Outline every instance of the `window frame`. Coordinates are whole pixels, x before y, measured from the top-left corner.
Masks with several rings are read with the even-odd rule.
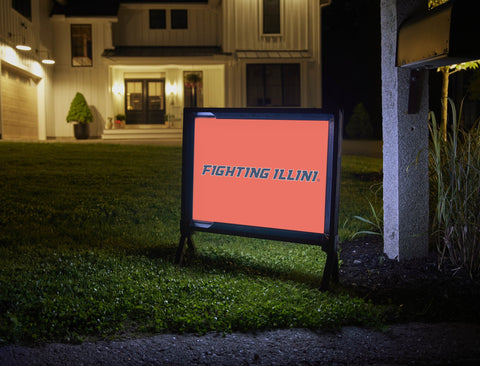
[[[284,0],[260,0],[259,3],[259,27],[260,35],[264,37],[282,37],[284,30]],[[279,13],[279,17],[278,21],[279,25],[279,32],[265,32],[265,9],[267,1],[278,1]]]
[[[300,62],[282,63],[263,63],[250,63],[246,64],[245,73],[246,77],[245,82],[246,97],[245,101],[247,107],[268,108],[284,107],[289,108],[297,108],[302,106],[302,66]],[[280,77],[282,103],[278,104],[266,103],[266,101],[271,100],[270,95],[267,95],[268,86],[267,85],[267,81],[268,67],[273,66],[271,65],[279,66],[281,70]],[[262,89],[263,95],[261,99],[263,103],[249,104],[249,99],[252,95],[249,96],[249,66],[260,68],[262,73],[261,79],[257,79],[262,85]],[[285,86],[288,85],[286,75],[286,68],[289,68],[295,65],[298,69],[298,77],[296,80],[298,84],[298,90],[296,90],[298,97],[298,104],[286,104],[286,97],[291,93],[287,93]],[[250,86],[253,88],[259,84]]]
[[[165,9],[149,9],[149,29],[154,30],[163,30],[167,29],[167,10]],[[153,27],[152,24],[152,18],[157,21],[158,21],[157,17],[159,16],[162,17],[161,13],[162,15],[163,13],[163,24],[159,24],[161,25]]]
[[[71,67],[93,67],[93,29],[92,24],[70,24],[70,32],[71,54]],[[87,38],[86,51],[86,55],[80,56],[74,54],[74,41],[73,43],[74,33],[74,27],[88,27],[89,31],[89,35],[90,43]],[[75,64],[74,61],[75,58],[81,58],[79,57],[86,58],[90,58],[90,64]],[[77,46],[75,49],[79,49]]]
[[[170,9],[170,29],[175,30],[185,30],[189,29],[188,13],[188,9]],[[174,14],[180,14],[182,13],[186,14],[185,15],[185,20],[184,18],[185,26],[183,23],[178,26],[177,27],[175,23],[174,25]]]

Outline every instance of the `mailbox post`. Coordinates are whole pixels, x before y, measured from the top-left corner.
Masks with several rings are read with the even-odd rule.
[[[478,59],[480,42],[479,29],[476,25],[475,0],[456,0],[432,12],[426,12],[426,0],[381,0],[382,87],[383,132],[384,202],[384,250],[389,258],[400,260],[425,256],[428,252],[429,209],[428,158],[428,73],[425,69]]]

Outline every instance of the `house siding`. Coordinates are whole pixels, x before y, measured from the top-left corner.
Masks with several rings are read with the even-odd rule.
[[[152,5],[134,6],[121,5],[118,15],[119,22],[113,25],[113,34],[114,44],[118,46],[219,46],[221,41],[220,17],[220,13],[208,5],[188,6],[184,4],[179,4],[174,6],[151,4]],[[170,24],[169,13],[173,9],[188,9],[188,29],[171,29]],[[149,9],[166,9],[167,29],[149,29]]]
[[[107,19],[67,19],[63,18],[53,22],[54,41],[56,48],[64,50],[56,59],[54,79],[54,110],[55,122],[54,137],[73,137],[73,126],[65,121],[72,100],[77,92],[81,92],[84,96],[92,111],[94,119],[90,126],[90,137],[100,137],[104,128],[107,116],[107,98],[110,94],[108,88],[108,62],[102,56],[103,51],[112,45],[105,36],[105,29],[109,29],[111,21]],[[92,66],[81,67],[72,66],[71,53],[71,24],[92,24]]]
[[[181,127],[184,102],[184,71],[202,71],[203,107],[247,107],[246,69],[249,64],[295,63],[300,65],[300,85],[301,107],[321,107],[321,2],[317,0],[281,0],[282,8],[281,33],[277,35],[264,35],[261,31],[261,0],[211,0],[206,4],[195,4],[121,3],[117,16],[87,17],[68,17],[56,14],[50,17],[50,0],[32,1],[32,19],[28,20],[12,9],[10,1],[0,0],[0,65],[12,66],[34,77],[37,86],[38,132],[39,139],[52,138],[73,138],[73,127],[65,121],[70,104],[76,92],[82,92],[94,113],[94,122],[90,125],[91,137],[100,137],[109,118],[125,113],[125,95],[121,91],[126,78],[142,77],[146,75],[162,75],[168,88],[177,92],[166,95],[165,114],[175,115],[176,127]],[[104,51],[121,47],[217,47],[222,51],[195,57],[178,53],[174,56],[139,56],[103,57]],[[70,29],[71,24],[92,24],[92,53],[93,65],[88,67],[72,67]],[[169,12],[173,9],[188,9],[188,29],[171,29]],[[166,9],[166,29],[150,29],[149,24],[149,9]],[[26,53],[15,50],[14,42],[8,34],[25,35],[25,40],[32,45],[32,51]],[[42,50],[55,59],[56,65],[46,66],[40,63],[41,57],[34,50]]]
[[[50,0],[42,0],[32,1],[31,19],[26,18],[12,8],[10,0],[0,0],[0,67],[12,67],[35,81],[37,108],[37,131],[38,139],[42,140],[46,138],[46,132],[51,124],[49,119],[52,103],[49,94],[49,87],[52,81],[52,70],[50,66],[46,66],[40,63],[42,52],[52,54],[52,46],[51,27],[49,23],[48,10],[50,6]],[[32,51],[19,51],[14,48],[17,41],[22,40],[32,47]],[[0,104],[3,109],[12,108],[12,104],[7,106],[8,100],[0,100]],[[23,124],[19,114],[18,123]],[[2,123],[2,116],[0,112],[0,127]],[[0,82],[0,92],[2,87]]]

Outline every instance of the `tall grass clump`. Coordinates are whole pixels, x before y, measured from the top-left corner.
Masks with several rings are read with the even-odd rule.
[[[436,244],[440,254],[440,264],[449,259],[456,266],[464,268],[472,278],[480,275],[480,126],[477,122],[468,132],[461,128],[454,104],[450,101],[452,112],[452,127],[447,136],[446,141],[442,136],[442,131],[436,120],[434,113],[430,111],[430,121],[431,145],[430,152],[431,186],[436,205],[433,220],[433,231]],[[460,107],[459,116],[461,116],[462,107]]]

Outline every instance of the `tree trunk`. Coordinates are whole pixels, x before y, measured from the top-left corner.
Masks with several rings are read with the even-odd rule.
[[[442,79],[441,102],[441,127],[443,140],[446,141],[447,139],[447,128],[448,106],[448,94],[449,76],[450,74],[447,67],[442,67],[441,71],[442,73]]]

